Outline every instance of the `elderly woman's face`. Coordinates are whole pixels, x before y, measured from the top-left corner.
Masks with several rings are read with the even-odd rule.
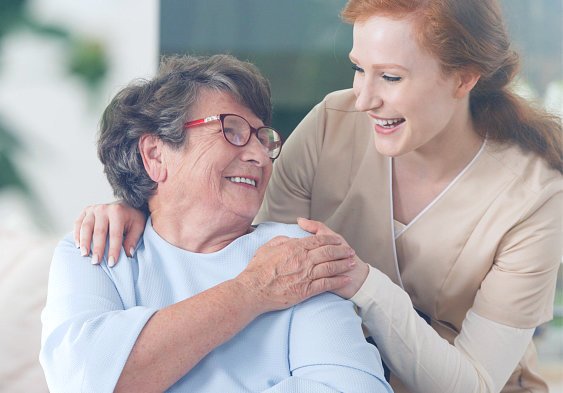
[[[185,212],[194,209],[209,215],[210,219],[219,215],[227,224],[229,219],[242,217],[251,221],[260,207],[272,170],[272,161],[254,134],[246,146],[239,147],[231,144],[224,139],[219,120],[187,128],[187,144],[179,150],[169,152],[168,173],[173,191],[166,196],[175,199],[175,205]],[[249,109],[235,101],[229,94],[214,91],[202,90],[199,95],[198,101],[192,109],[189,121],[225,113],[236,114],[243,117],[255,128],[265,124]]]

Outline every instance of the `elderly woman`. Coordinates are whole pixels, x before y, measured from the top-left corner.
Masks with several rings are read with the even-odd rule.
[[[313,295],[348,284],[349,278],[342,274],[328,280],[335,272],[345,273],[353,264],[353,251],[338,235],[311,236],[294,225],[266,223],[254,228],[250,225],[260,206],[272,169],[272,162],[281,150],[280,134],[269,126],[271,109],[268,83],[253,66],[226,55],[206,58],[175,57],[165,60],[156,79],[128,86],[115,97],[103,115],[98,151],[116,195],[151,214],[140,243],[130,263],[119,263],[113,258],[96,254],[85,264],[70,235],[57,246],[51,269],[47,303],[42,316],[44,326],[40,359],[52,392],[164,391],[227,392],[267,391],[272,392],[390,392],[390,388],[384,380],[378,350],[364,340],[360,322],[351,303],[332,294]],[[277,265],[275,276],[262,266],[267,264]],[[289,307],[305,298],[310,298],[298,306]]]

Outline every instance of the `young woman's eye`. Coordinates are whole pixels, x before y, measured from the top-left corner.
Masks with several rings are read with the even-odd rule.
[[[364,69],[355,64],[352,64],[352,69],[356,72],[360,73],[364,73]]]
[[[382,76],[381,76],[385,81],[392,82],[398,82],[402,80],[402,78],[401,77],[387,74],[382,74]]]

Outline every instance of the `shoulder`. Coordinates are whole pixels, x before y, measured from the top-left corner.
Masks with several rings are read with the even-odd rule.
[[[285,236],[293,238],[300,238],[308,236],[311,236],[311,234],[305,231],[295,224],[286,224],[274,222],[263,222],[257,226],[254,232],[252,233],[253,237],[259,238],[267,241],[274,237],[279,236]]]
[[[80,250],[75,246],[73,234],[69,233],[59,242],[54,251],[50,269],[50,281],[49,286],[50,290],[57,290],[56,285],[53,284],[55,281],[64,286],[68,284],[69,288],[76,286],[79,291],[90,284],[103,286],[102,282],[112,285],[117,275],[130,276],[137,265],[137,253],[136,251],[133,258],[128,258],[122,248],[119,258],[115,267],[111,268],[108,266],[107,247],[103,255],[100,256],[99,264],[92,265],[92,255],[82,256]],[[123,279],[119,280],[123,283],[131,281]],[[139,244],[143,244],[141,240]]]
[[[354,303],[337,295],[330,292],[326,292],[312,297],[293,307],[300,309],[308,309],[307,313],[311,310],[315,309],[318,310],[322,310],[330,307],[334,307],[340,311],[349,312],[353,313],[350,315],[356,315],[354,307]]]
[[[491,164],[487,169],[492,171],[497,179],[507,179],[502,200],[507,198],[511,200],[511,204],[517,204],[521,206],[523,215],[527,212],[532,212],[554,199],[560,199],[563,195],[563,175],[558,171],[550,167],[544,159],[536,154],[524,150],[513,144],[504,144],[493,142],[488,142],[485,152]]]
[[[82,256],[80,249],[77,248],[74,243],[73,234],[69,233],[61,240],[60,240],[55,248],[51,265],[51,274],[55,271],[65,270],[70,271],[78,270],[80,271],[84,270],[91,265],[91,258],[88,256]]]
[[[369,125],[368,118],[365,113],[357,110],[355,106],[356,97],[351,89],[347,89],[333,92],[327,95],[315,108],[312,112],[316,112],[318,118],[318,122],[328,124],[329,126],[337,124],[343,126],[347,124],[356,126],[357,123]]]
[[[329,93],[323,100],[321,103],[326,110],[335,111],[339,111],[353,113],[360,113],[355,108],[355,104],[356,98],[351,88],[345,90],[341,90]]]
[[[560,191],[563,189],[563,175],[558,171],[550,167],[544,159],[536,154],[522,149],[518,146],[513,144],[499,143],[493,141],[489,141],[485,150],[486,154],[498,163],[499,167],[513,176],[515,181],[519,183],[522,187],[527,188],[530,192],[537,193],[542,192],[547,187],[554,188]]]
[[[52,284],[55,280],[60,283],[65,282],[71,282],[80,276],[80,280],[93,280],[93,277],[98,277],[102,279],[108,279],[107,264],[107,259],[102,255],[100,265],[92,265],[92,260],[91,256],[82,256],[80,250],[75,246],[72,232],[61,240],[55,248],[50,270],[50,283],[49,288],[55,290]]]

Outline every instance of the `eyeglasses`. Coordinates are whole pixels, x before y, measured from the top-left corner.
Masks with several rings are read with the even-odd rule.
[[[276,159],[279,155],[281,150],[282,142],[281,136],[278,131],[270,127],[264,126],[257,128],[252,127],[247,120],[240,116],[235,114],[218,114],[201,119],[190,121],[185,123],[184,127],[188,128],[210,122],[219,120],[221,124],[222,133],[227,142],[235,146],[241,147],[247,145],[250,140],[252,134],[254,133],[261,144],[266,148],[269,158]]]

